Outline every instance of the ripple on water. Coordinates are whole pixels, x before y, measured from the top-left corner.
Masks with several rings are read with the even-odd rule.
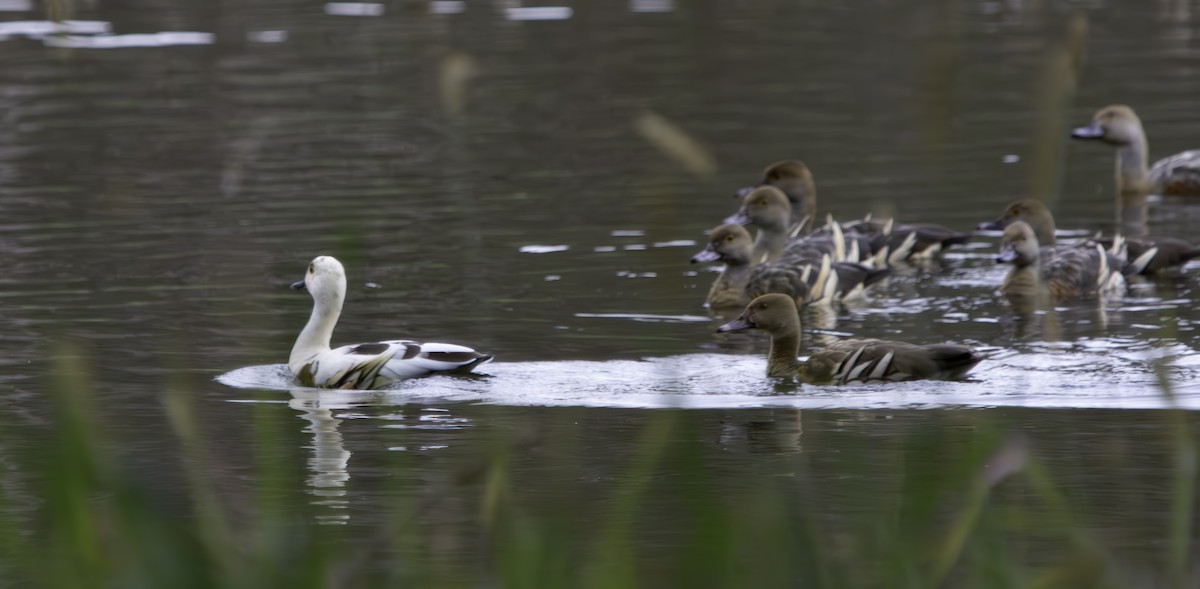
[[[967,382],[918,382],[833,387],[801,386],[765,377],[765,360],[757,355],[695,354],[638,360],[492,363],[484,367],[485,374],[469,377],[441,375],[401,382],[391,388],[374,391],[332,391],[294,386],[285,365],[248,366],[219,376],[217,380],[234,388],[282,390],[296,397],[318,398],[324,407],[349,408],[366,406],[458,402],[530,406],[580,406],[640,408],[747,408],[772,407],[864,409],[1010,406],[1077,408],[1165,408],[1174,406],[1200,410],[1200,384],[1177,385],[1172,404],[1159,389],[1157,371],[1166,370],[1173,382],[1192,383],[1200,379],[1200,356],[1185,346],[1132,349],[1117,341],[1110,346],[1046,346],[1029,352],[1004,349],[993,350]],[[455,428],[465,425],[452,416],[427,416],[395,427]]]
[[[694,315],[667,315],[636,313],[590,313],[578,312],[573,315],[580,318],[625,319],[642,322],[663,322],[686,323],[707,323],[711,321],[711,317]]]

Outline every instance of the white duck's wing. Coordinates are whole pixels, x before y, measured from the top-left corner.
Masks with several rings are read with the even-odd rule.
[[[386,385],[391,381],[386,377],[380,378],[380,373],[392,358],[407,351],[407,347],[400,342],[379,342],[344,346],[323,352],[311,361],[303,366],[297,374],[297,380],[301,385],[325,388],[350,389],[368,389]]]
[[[403,349],[403,353],[396,353],[380,371],[380,376],[393,380],[400,380],[422,376],[437,372],[465,372],[492,359],[492,355],[484,354],[466,346],[442,343],[420,343],[408,340],[395,340],[380,343],[392,345]]]
[[[301,385],[325,388],[350,389],[369,389],[382,387],[397,381],[442,372],[455,371],[464,372],[490,360],[494,357],[461,345],[438,343],[419,343],[408,339],[343,346],[322,353],[298,370],[297,380]]]

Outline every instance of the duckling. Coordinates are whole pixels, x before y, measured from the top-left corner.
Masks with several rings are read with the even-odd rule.
[[[791,203],[781,190],[771,186],[754,188],[743,197],[743,204],[735,214],[725,219],[724,223],[731,224],[753,225],[759,229],[754,244],[754,259],[769,262],[775,261],[786,255],[793,258],[806,257],[807,263],[818,263],[822,255],[829,254],[837,261],[845,261],[850,250],[850,261],[860,261],[852,252],[868,253],[872,245],[871,240],[864,236],[845,236],[839,227],[831,225],[829,231],[795,237],[798,228],[789,224],[792,213]]]
[[[868,220],[843,226],[843,233],[848,236],[852,233],[874,239],[871,248],[873,253],[879,252],[884,245],[889,247],[891,257],[896,258],[898,250],[905,252],[898,259],[931,258],[950,246],[963,244],[970,240],[971,234],[951,230],[943,226],[932,224],[893,224],[890,220],[886,222],[872,222]],[[743,198],[757,188],[771,186],[779,189],[786,197],[792,209],[789,213],[789,225],[797,228],[797,233],[803,236],[814,231],[817,205],[815,183],[811,172],[805,164],[798,160],[786,160],[772,164],[765,169],[758,184],[739,190],[737,194]],[[913,243],[904,244],[911,234]]]
[[[803,383],[817,385],[874,382],[890,382],[927,379],[961,379],[983,359],[982,355],[968,347],[954,344],[918,345],[902,342],[873,339],[854,339],[840,341],[816,351],[804,362],[797,361],[801,326],[797,307],[790,297],[779,294],[767,294],[754,299],[738,318],[719,327],[717,333],[732,332],[755,328],[767,331],[771,337],[767,374],[771,377],[792,377]]]
[[[1104,107],[1097,111],[1088,125],[1075,128],[1070,135],[1075,139],[1100,141],[1116,148],[1115,184],[1119,219],[1126,233],[1140,236],[1144,228],[1146,199],[1149,194],[1173,196],[1200,196],[1200,150],[1185,151],[1160,160],[1147,168],[1148,149],[1146,136],[1140,119],[1130,106],[1117,104]]]
[[[368,389],[382,387],[397,381],[440,372],[467,372],[493,359],[492,355],[480,353],[468,347],[441,343],[419,343],[408,340],[393,340],[344,346],[334,349],[330,348],[331,335],[341,313],[346,291],[346,278],[343,265],[331,256],[318,256],[309,264],[304,280],[292,284],[292,290],[307,290],[315,302],[309,321],[299,335],[290,354],[289,368],[301,386],[344,389]]]
[[[1123,238],[1129,260],[1127,266],[1122,268],[1122,272],[1127,275],[1137,274],[1151,275],[1168,268],[1181,266],[1191,260],[1200,257],[1200,248],[1181,239],[1155,236],[1144,236],[1135,238]],[[1036,199],[1022,199],[1009,204],[999,218],[994,221],[979,224],[978,229],[989,230],[1002,230],[1015,221],[1023,221],[1029,225],[1043,248],[1056,246],[1056,226],[1053,216],[1045,205]],[[1115,238],[1094,238],[1092,242],[1099,243],[1106,249],[1113,249]]]
[[[1034,231],[1029,224],[1023,221],[1016,221],[1004,228],[1004,236],[996,259],[996,263],[1011,263],[1013,267],[1006,276],[999,290],[1004,294],[1036,295],[1039,285],[1039,267],[1041,256],[1041,247]]]
[[[1029,225],[1034,232],[1041,247],[1052,246],[1056,245],[1056,225],[1052,214],[1046,206],[1038,200],[1030,198],[1015,201],[1006,206],[1000,217],[993,221],[980,223],[976,229],[983,230],[1002,231],[1009,225],[1017,221],[1022,221]]]
[[[1034,296],[1044,287],[1056,300],[1093,296],[1119,296],[1125,293],[1126,281],[1121,269],[1124,262],[1097,244],[1081,247],[1041,248],[1035,230],[1027,223],[1018,219],[1005,228],[996,262],[1014,264],[1000,288],[1001,294],[1017,296]]]
[[[708,306],[714,309],[743,307],[749,299],[746,295],[746,286],[749,281],[752,265],[753,242],[751,236],[743,226],[736,224],[723,224],[713,229],[708,236],[708,240],[705,249],[691,257],[691,263],[712,262],[719,261],[724,263],[725,267],[719,277],[713,282],[707,297]]]
[[[756,259],[767,262],[777,260],[781,255],[789,240],[792,213],[793,209],[784,193],[777,188],[766,186],[753,189],[743,196],[742,204],[738,211],[723,221],[727,224],[754,225],[758,230],[754,243],[754,254]]]
[[[757,187],[770,186],[777,188],[785,195],[791,207],[789,225],[798,227],[799,234],[803,235],[811,232],[816,216],[816,188],[812,173],[804,162],[797,160],[784,160],[770,165],[765,169],[760,179],[755,185],[737,190],[735,197],[742,199]]]
[[[711,287],[707,299],[708,306],[713,309],[742,308],[754,296],[770,292],[784,293],[792,297],[801,305],[811,302],[828,302],[861,296],[864,289],[889,275],[890,269],[874,269],[855,263],[831,263],[828,254],[816,266],[792,259],[753,266],[751,237],[744,227],[734,224],[724,224],[711,230],[706,248],[692,257],[691,263],[722,261],[726,266]]]

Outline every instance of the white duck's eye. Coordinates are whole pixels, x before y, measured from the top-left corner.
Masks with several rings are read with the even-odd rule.
[[[315,269],[313,264],[310,263],[309,267],[308,268],[308,273],[314,273]]]

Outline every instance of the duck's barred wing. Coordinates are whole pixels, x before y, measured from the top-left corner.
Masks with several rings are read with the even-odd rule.
[[[1048,260],[1044,259],[1041,269],[1042,278],[1053,296],[1060,299],[1101,295],[1120,295],[1124,293],[1125,283],[1122,272],[1125,262],[1107,252],[1097,243],[1091,247],[1056,248],[1058,252]]]
[[[950,379],[961,378],[981,360],[981,356],[966,346],[949,344],[933,345],[918,345],[901,342],[878,340],[845,340],[827,348],[822,354],[835,354],[840,357],[833,365],[831,379],[834,384],[882,382],[893,382],[923,379]]]

